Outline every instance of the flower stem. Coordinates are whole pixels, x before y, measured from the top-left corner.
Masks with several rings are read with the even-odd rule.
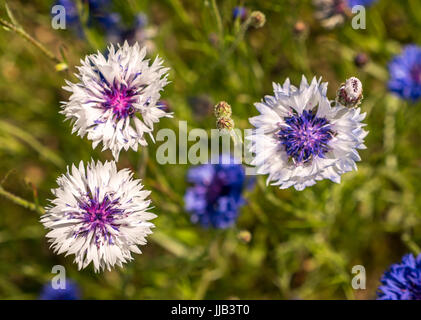
[[[410,234],[407,232],[402,234],[402,240],[411,251],[417,256],[421,253],[421,249],[411,238]]]
[[[11,201],[23,207],[32,211],[38,212],[40,214],[44,214],[45,210],[41,207],[36,205],[36,204],[19,197],[6,190],[0,185],[0,195],[1,195]]]
[[[235,38],[233,42],[229,48],[224,52],[223,52],[218,61],[215,65],[213,65],[211,69],[222,64],[226,62],[227,60],[236,49],[241,42],[242,42],[249,27],[251,22],[251,18],[248,18],[240,27],[240,29],[235,36]]]
[[[219,37],[222,42],[224,34],[223,31],[223,25],[221,16],[217,5],[216,0],[211,0],[211,3],[213,11],[215,16],[218,29]]]
[[[63,70],[67,69],[67,65],[65,62],[58,58],[49,50],[41,43],[30,35],[22,28],[1,18],[0,19],[0,25],[1,25],[10,30],[14,32],[29,42],[36,47],[46,56],[53,61],[56,65],[56,69],[59,68],[61,69],[59,70]]]
[[[398,105],[396,100],[392,97],[386,97],[386,103],[385,107],[386,109],[386,113],[384,121],[384,135],[383,140],[386,157],[386,166],[390,169],[395,169],[397,166],[397,158],[394,152],[395,147],[396,125],[396,113],[398,109]]]
[[[170,4],[171,4],[178,15],[182,21],[185,25],[192,25],[192,21],[189,15],[185,10],[180,0],[169,0]]]
[[[49,161],[61,169],[65,164],[64,160],[56,153],[43,145],[36,139],[32,135],[20,128],[6,121],[0,120],[0,131],[3,131],[23,141],[39,153],[41,157]]]

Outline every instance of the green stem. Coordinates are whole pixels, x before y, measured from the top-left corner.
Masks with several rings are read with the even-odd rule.
[[[45,210],[41,207],[37,206],[36,204],[19,197],[11,193],[6,190],[1,186],[0,187],[0,195],[21,206],[32,211],[38,212],[40,214],[44,214]]]
[[[142,149],[141,155],[139,159],[139,163],[138,168],[139,176],[143,179],[145,178],[146,174],[147,166],[149,158],[149,153],[147,148],[143,148],[145,149]]]
[[[171,4],[178,15],[181,19],[183,23],[187,25],[191,25],[192,23],[192,21],[190,17],[186,11],[185,10],[182,4],[179,0],[169,0],[170,4]]]
[[[210,68],[212,69],[221,64],[225,63],[229,57],[235,50],[244,38],[246,32],[250,25],[251,21],[250,17],[241,25],[240,29],[237,34],[236,33],[235,39],[231,46],[222,54],[218,62]]]
[[[386,113],[384,121],[384,136],[383,138],[386,157],[386,166],[391,169],[395,169],[397,166],[397,160],[396,155],[394,152],[395,147],[396,125],[396,113],[398,109],[397,102],[392,98],[386,97]]]
[[[53,151],[43,145],[36,139],[32,135],[18,127],[6,121],[0,120],[0,129],[9,134],[23,141],[35,150],[45,159],[50,161],[55,165],[61,169],[65,164],[64,160],[58,155]]]
[[[212,8],[216,19],[218,30],[220,40],[223,41],[223,35],[224,37],[223,30],[223,25],[221,16],[217,5],[216,0],[211,0]]]
[[[402,234],[402,240],[411,251],[417,256],[421,253],[421,248],[412,240],[410,235],[406,232],[407,233]]]
[[[2,25],[8,29],[12,30],[13,31],[17,34],[22,37],[40,50],[41,52],[58,65],[60,65],[61,70],[63,70],[67,68],[67,67],[66,63],[58,58],[49,50],[41,43],[34,38],[30,35],[22,28],[15,25],[1,18],[0,19],[0,25]],[[66,66],[65,68],[63,67]]]
[[[181,243],[175,240],[162,232],[158,231],[154,231],[153,235],[151,237],[151,241],[163,248],[172,254],[177,257],[186,257],[190,255],[191,255],[189,248],[185,246]]]

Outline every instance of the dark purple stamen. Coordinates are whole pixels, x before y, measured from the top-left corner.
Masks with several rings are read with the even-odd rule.
[[[98,201],[98,195],[95,196],[89,195],[89,200],[86,202],[82,202],[78,205],[83,211],[83,226],[77,231],[76,236],[82,235],[86,235],[93,230],[96,245],[99,246],[102,238],[112,244],[112,237],[108,227],[118,230],[118,226],[115,221],[124,214],[124,210],[119,208],[119,199],[111,200],[108,195],[105,195],[102,201]]]
[[[230,183],[227,179],[226,175],[220,172],[217,172],[214,176],[212,180],[207,189],[207,191],[206,198],[209,203],[213,203],[220,197],[229,194],[230,190]]]
[[[316,115],[311,112],[304,110],[301,115],[295,115],[284,118],[285,124],[277,134],[282,143],[285,147],[287,154],[292,158],[295,163],[300,164],[305,163],[313,157],[318,157],[323,158],[325,153],[327,153],[330,149],[328,144],[334,134],[327,119],[316,117]]]
[[[106,102],[102,104],[105,109],[109,109],[111,108],[116,118],[119,119],[130,117],[134,115],[135,111],[133,104],[136,100],[135,95],[136,97],[137,93],[134,89],[129,88],[125,85],[122,84],[118,85],[114,83],[111,90],[106,88],[105,92],[105,96]]]
[[[416,64],[411,70],[411,76],[412,78],[416,83],[421,85],[421,64]]]

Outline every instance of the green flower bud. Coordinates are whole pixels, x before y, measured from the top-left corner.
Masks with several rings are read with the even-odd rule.
[[[250,16],[250,25],[257,29],[262,27],[265,25],[266,21],[266,19],[265,14],[260,11],[253,11]]]
[[[232,113],[232,111],[231,107],[227,102],[223,101],[221,101],[215,106],[214,111],[216,118],[227,117],[227,118],[231,117]]]
[[[249,243],[251,241],[252,237],[251,233],[250,232],[246,230],[243,230],[239,232],[237,236],[239,240],[243,241],[245,243]]]
[[[219,130],[225,130],[229,131],[233,130],[235,125],[233,120],[231,118],[227,117],[222,117],[217,119],[216,125]]]

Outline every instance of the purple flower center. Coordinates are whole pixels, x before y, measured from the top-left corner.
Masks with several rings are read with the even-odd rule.
[[[76,236],[85,235],[93,231],[96,245],[99,246],[103,240],[112,243],[112,239],[111,228],[118,231],[118,226],[115,222],[117,218],[121,216],[125,211],[119,208],[119,199],[111,200],[108,195],[105,195],[102,201],[97,200],[98,196],[93,197],[89,196],[88,202],[82,202],[79,206],[83,211],[82,221],[83,225],[76,234]]]
[[[295,163],[301,164],[306,162],[313,157],[318,157],[323,158],[325,153],[327,153],[330,149],[328,144],[334,134],[328,121],[327,118],[317,117],[311,112],[304,110],[301,115],[295,115],[284,118],[285,124],[277,134],[281,142],[285,147],[287,155],[292,158]]]
[[[416,64],[411,70],[411,76],[414,82],[416,82],[416,84],[421,85],[421,64]]]
[[[118,120],[124,118],[130,117],[134,115],[135,111],[133,104],[136,100],[136,91],[122,84],[118,86],[114,83],[111,90],[107,89],[105,91],[105,98],[106,102],[102,104],[105,109],[112,109],[114,115]]]
[[[221,172],[217,172],[214,176],[209,186],[208,186],[206,198],[209,203],[213,203],[220,197],[229,194],[230,190],[229,184],[226,180],[226,175]]]

